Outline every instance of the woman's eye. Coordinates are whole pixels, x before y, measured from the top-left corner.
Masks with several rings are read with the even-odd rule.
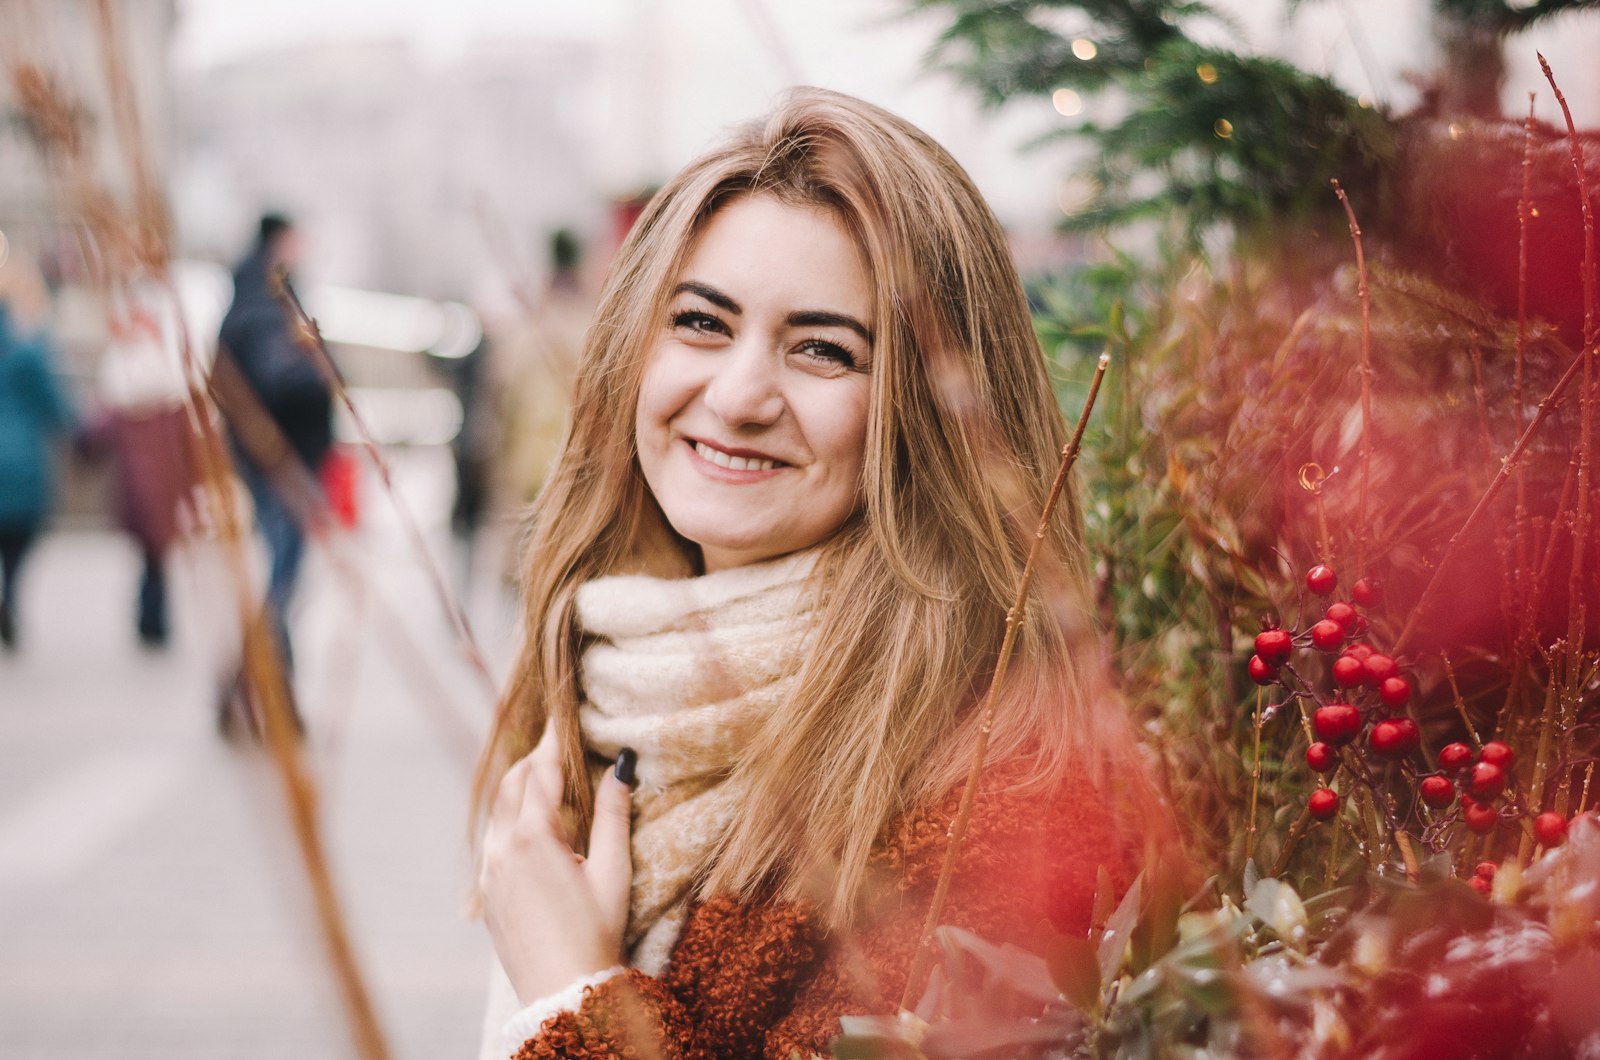
[[[672,324],[675,329],[687,330],[694,333],[715,334],[725,334],[727,330],[721,321],[712,315],[699,311],[683,311],[673,315]]]
[[[799,352],[810,358],[849,369],[857,368],[857,359],[847,348],[834,343],[822,340],[810,340],[799,346]]]

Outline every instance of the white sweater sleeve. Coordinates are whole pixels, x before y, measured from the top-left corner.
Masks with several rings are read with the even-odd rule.
[[[505,1022],[501,1031],[502,1056],[508,1057],[516,1053],[526,1040],[534,1036],[545,1021],[560,1012],[577,1010],[581,1005],[585,991],[623,973],[624,967],[618,965],[577,979],[561,990],[536,1000],[518,1011]]]

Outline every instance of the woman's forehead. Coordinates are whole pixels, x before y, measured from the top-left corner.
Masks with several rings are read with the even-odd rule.
[[[720,208],[706,221],[690,246],[670,287],[672,295],[684,291],[686,285],[713,288],[732,297],[743,310],[745,300],[775,301],[820,301],[858,316],[870,315],[874,306],[870,267],[855,237],[836,209],[788,202],[769,194],[742,196]]]

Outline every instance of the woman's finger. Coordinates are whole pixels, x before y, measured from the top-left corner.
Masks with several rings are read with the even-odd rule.
[[[530,755],[533,779],[542,802],[555,821],[554,829],[570,843],[571,838],[559,824],[560,808],[564,801],[564,782],[560,751],[553,733],[553,725],[547,725],[543,736]]]
[[[588,858],[582,865],[598,910],[619,936],[626,923],[632,875],[631,842],[632,780],[633,751],[625,749],[619,757],[619,768],[607,771],[596,791],[595,814],[590,834]]]
[[[486,832],[504,834],[515,822],[521,811],[526,785],[526,777],[531,765],[525,755],[510,767],[498,785]]]
[[[539,829],[570,848],[571,838],[562,820],[559,764],[552,766],[551,759],[537,748],[525,758],[528,767],[523,778],[523,796],[520,817],[523,827]],[[556,778],[552,782],[552,769]]]

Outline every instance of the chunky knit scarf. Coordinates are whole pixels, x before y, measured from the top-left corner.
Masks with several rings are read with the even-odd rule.
[[[632,893],[624,942],[633,965],[653,975],[663,969],[714,846],[741,810],[743,790],[733,768],[752,736],[793,690],[810,627],[811,597],[805,584],[817,557],[811,550],[763,563],[681,580],[625,574],[597,579],[579,587],[576,600],[579,628],[594,640],[583,653],[580,725],[587,747],[609,760],[624,746],[637,751],[639,786],[634,794]]]

